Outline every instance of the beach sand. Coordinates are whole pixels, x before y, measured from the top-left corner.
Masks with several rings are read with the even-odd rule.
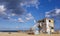
[[[42,34],[34,35],[30,35],[26,33],[18,32],[10,32],[12,33],[6,32],[0,32],[0,36],[60,36],[60,34],[49,34],[51,35],[47,34]]]

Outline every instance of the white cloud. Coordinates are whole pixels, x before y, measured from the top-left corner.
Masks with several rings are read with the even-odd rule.
[[[60,9],[54,9],[56,10],[56,14],[59,14],[60,13]]]
[[[4,5],[0,5],[0,16],[1,14],[6,15],[5,11],[6,9]]]
[[[34,20],[34,24],[35,23],[38,21]]]
[[[25,16],[32,17],[32,15],[33,14],[29,13]]]
[[[18,22],[25,22],[21,19],[23,18],[18,18]]]
[[[17,14],[12,13],[11,16],[15,16]]]
[[[27,14],[23,16],[25,16],[24,19],[20,18],[18,18],[18,22],[20,22],[24,23],[31,20],[35,23],[36,23],[36,21],[31,13],[27,13]]]
[[[56,18],[60,17],[60,9],[55,9],[51,10],[45,13],[47,14],[44,16],[49,17],[58,17]]]
[[[10,17],[6,17],[9,18],[10,20]]]
[[[24,9],[24,7],[21,6],[31,7],[32,6],[32,7],[35,7],[38,8],[39,2],[38,0],[22,0],[20,2],[19,1],[16,1],[16,4],[17,6],[15,6],[15,3],[14,4],[10,6],[10,4],[13,4],[9,2],[12,2],[12,0],[6,3],[4,3],[4,2],[6,2],[5,0],[4,2],[2,1],[2,3],[1,3],[2,5],[0,5],[0,16],[6,19],[8,19],[8,18],[12,20],[14,20],[14,17],[17,17],[19,22],[24,22],[22,19],[22,18],[18,18],[18,17],[20,17],[20,14],[23,15],[24,12],[27,12],[23,10],[26,10],[26,9]],[[27,16],[23,18],[27,20],[35,19],[34,18],[31,13],[29,13],[27,15],[24,15],[24,16]],[[10,8],[15,8],[15,9],[10,9]],[[19,7],[19,8],[16,8],[16,7]],[[20,6],[18,4],[20,4]],[[18,9],[18,10],[15,10]],[[19,11],[17,12],[17,11]],[[2,3],[3,3],[3,4]],[[7,4],[8,3],[8,4]],[[14,6],[13,6],[14,5]],[[16,12],[15,12],[16,11]]]
[[[50,15],[45,15],[45,17],[50,17]]]
[[[51,12],[53,10],[50,10],[50,12],[49,11],[45,13],[45,17],[50,17],[49,13]]]
[[[32,6],[38,8],[39,2],[38,0],[31,0],[25,1],[25,0],[19,4],[21,5],[19,6],[24,6],[28,7]]]
[[[29,20],[34,19],[34,18],[31,13],[28,13],[25,18],[27,19],[25,20]]]
[[[26,17],[26,20],[30,20],[30,18]]]
[[[19,28],[17,25],[16,28]]]
[[[5,5],[0,5],[0,12],[3,12],[7,9],[3,6]]]

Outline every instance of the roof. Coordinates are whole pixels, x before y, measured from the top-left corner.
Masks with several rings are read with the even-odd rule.
[[[53,20],[53,18],[45,18],[41,20],[36,21],[39,22],[43,22],[47,19]]]

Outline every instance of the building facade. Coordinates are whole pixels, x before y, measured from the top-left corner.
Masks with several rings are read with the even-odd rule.
[[[39,32],[50,33],[54,32],[54,20],[49,18],[44,18],[46,19],[40,20],[36,23],[40,23],[38,24]]]

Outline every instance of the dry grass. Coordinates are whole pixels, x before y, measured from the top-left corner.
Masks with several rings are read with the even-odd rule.
[[[30,35],[25,33],[19,32],[20,33],[16,32],[9,33],[7,32],[0,32],[0,36],[60,36],[60,34],[50,34],[52,35],[44,34],[34,35]]]

